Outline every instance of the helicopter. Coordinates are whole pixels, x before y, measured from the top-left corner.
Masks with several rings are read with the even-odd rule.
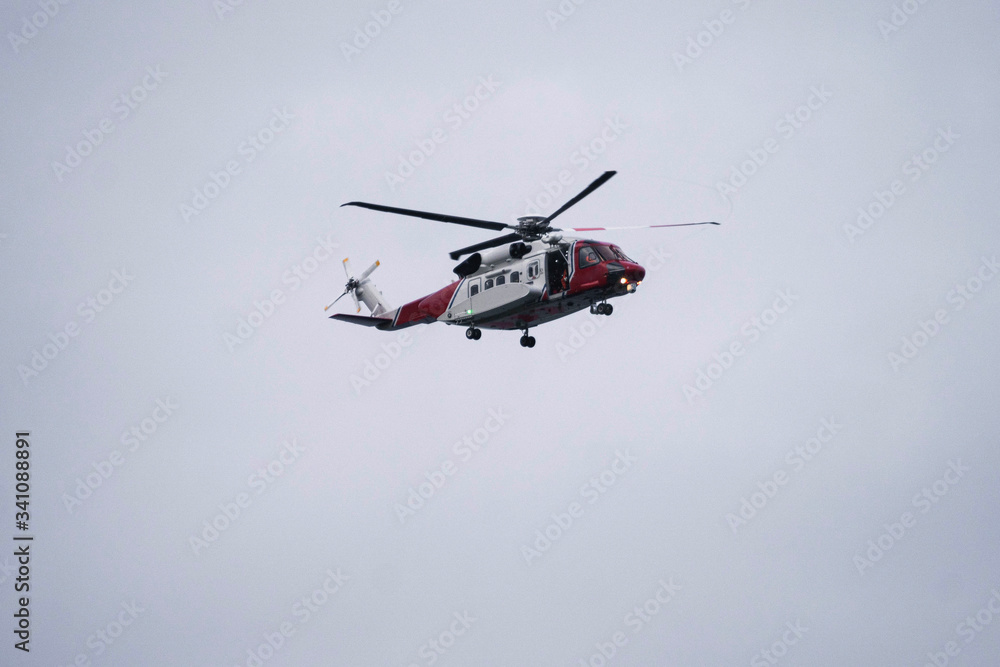
[[[566,236],[550,223],[613,177],[617,171],[606,171],[551,215],[517,217],[517,225],[353,201],[342,205],[497,231],[510,230],[509,233],[450,252],[452,261],[467,255],[452,271],[459,277],[444,288],[393,309],[369,277],[381,263],[377,260],[357,277],[353,276],[348,257],[342,263],[348,279],[344,291],[324,310],[328,310],[344,296],[350,294],[356,308],[356,314],[334,313],[333,319],[388,331],[436,321],[466,327],[466,338],[479,341],[483,329],[521,330],[520,346],[532,349],[536,342],[529,329],[589,307],[591,314],[611,315],[614,307],[607,300],[635,292],[645,276],[645,269],[623,252],[616,244]],[[575,227],[564,231],[586,232],[720,224],[716,221],[617,227]],[[360,316],[362,302],[371,314]]]

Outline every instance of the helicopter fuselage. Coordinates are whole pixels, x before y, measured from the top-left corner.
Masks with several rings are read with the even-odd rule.
[[[550,244],[539,241],[496,248],[473,256],[462,264],[479,266],[442,289],[379,315],[378,322],[361,322],[359,316],[347,316],[342,319],[371,325],[384,330],[393,330],[424,323],[441,322],[454,325],[495,329],[524,330],[634,291],[645,275],[645,270],[613,244],[583,239],[566,238]]]

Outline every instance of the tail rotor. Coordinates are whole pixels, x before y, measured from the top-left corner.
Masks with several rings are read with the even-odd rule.
[[[368,305],[373,314],[384,312],[387,308],[378,289],[368,278],[374,270],[380,266],[378,259],[357,278],[352,275],[349,258],[345,258],[342,262],[347,280],[344,291],[323,310],[328,310],[345,295],[350,294],[354,303],[357,312],[361,311],[361,301]]]

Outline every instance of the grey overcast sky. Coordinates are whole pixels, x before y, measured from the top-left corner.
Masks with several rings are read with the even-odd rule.
[[[1,8],[0,278],[3,284],[0,425],[0,610],[0,665],[428,666],[677,665],[996,665],[1000,652],[1000,486],[998,382],[1000,4],[984,0],[793,3],[731,0],[686,3],[561,1],[485,3],[397,0],[345,3],[212,0],[191,3],[13,1]],[[559,220],[566,227],[720,221],[722,226],[604,233],[647,268],[647,279],[606,318],[580,313],[537,328],[535,349],[521,348],[515,332],[486,331],[478,343],[443,324],[387,333],[328,320],[322,308],[343,290],[345,255],[357,271],[380,259],[373,278],[393,306],[443,287],[454,277],[447,251],[488,238],[480,230],[338,206],[353,199],[501,221],[557,207],[607,169],[619,174]],[[17,565],[13,536],[30,534],[29,653],[16,649]],[[30,431],[28,531],[15,528],[16,434]]]

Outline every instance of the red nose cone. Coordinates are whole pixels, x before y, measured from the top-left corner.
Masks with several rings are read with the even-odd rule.
[[[637,282],[643,280],[645,276],[645,270],[641,265],[635,264],[629,269],[628,274],[631,279],[632,280]]]

